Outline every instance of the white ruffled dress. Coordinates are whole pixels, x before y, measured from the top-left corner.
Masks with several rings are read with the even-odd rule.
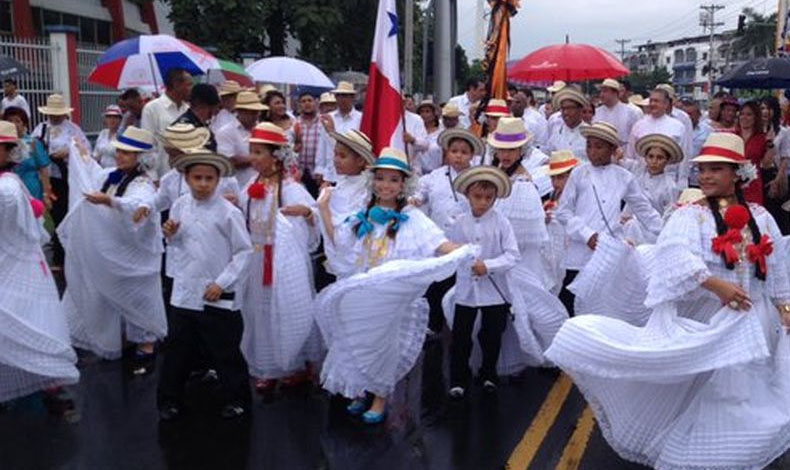
[[[246,188],[242,192],[241,205],[244,210],[254,248],[249,272],[243,290],[242,314],[244,321],[241,349],[247,361],[251,375],[264,379],[275,379],[287,376],[304,368],[306,361],[319,361],[323,350],[319,332],[313,316],[313,302],[315,295],[310,253],[317,248],[320,240],[317,227],[309,225],[303,217],[284,216],[277,208],[271,208],[275,201],[273,191],[268,191],[263,199],[250,199]],[[303,204],[316,212],[316,202],[302,185],[289,179],[282,182],[280,207]],[[267,242],[266,233],[272,213],[276,219],[272,228],[273,262],[273,282],[271,286],[264,286],[264,246]]]
[[[130,183],[122,197],[113,197],[113,207],[91,204],[83,197],[83,193],[99,191],[112,169],[103,169],[88,155],[82,155],[73,145],[69,163],[70,207],[67,215],[59,227],[58,232],[66,254],[65,272],[67,285],[62,301],[74,345],[89,350],[106,359],[114,359],[121,356],[123,326],[128,340],[136,343],[151,342],[164,338],[168,332],[160,277],[161,257],[163,246],[158,214],[155,210],[155,187],[147,176],[139,176]],[[150,215],[138,223],[132,222],[133,213],[142,206],[149,207]]]
[[[350,398],[357,398],[368,392],[381,396],[389,396],[397,384],[411,369],[419,356],[427,330],[428,304],[422,297],[430,283],[449,277],[456,269],[458,264],[471,256],[472,247],[463,247],[448,255],[435,257],[437,249],[447,240],[443,232],[419,210],[407,205],[402,212],[410,218],[401,223],[394,240],[387,237],[386,226],[376,224],[369,235],[358,239],[353,219],[341,225],[335,233],[335,244],[348,249],[336,251],[328,260],[334,271],[340,274],[340,280],[320,292],[316,300],[316,318],[329,350],[320,375],[323,386],[330,393],[338,393]]]
[[[662,470],[701,469],[742,470],[763,468],[790,448],[790,343],[781,326],[775,303],[790,303],[790,284],[782,255],[785,251],[780,233],[772,217],[761,206],[750,206],[762,234],[769,234],[776,245],[773,254],[767,257],[767,277],[764,282],[754,277],[754,265],[745,259],[730,271],[710,247],[716,232],[711,210],[698,204],[679,208],[671,217],[654,247],[637,248],[638,262],[629,264],[635,284],[646,283],[645,306],[652,310],[643,328],[609,316],[585,315],[566,321],[546,355],[570,375],[593,407],[600,427],[609,444],[624,458]],[[743,286],[754,303],[749,312],[737,312],[723,305],[715,295],[700,286],[711,275]]]
[[[30,196],[21,180],[12,173],[1,173],[0,180],[0,236],[3,240],[0,246],[0,403],[43,389],[77,383],[80,374],[75,366],[77,358],[72,348],[67,324],[61,307],[57,289],[41,248],[40,227],[29,202]]]

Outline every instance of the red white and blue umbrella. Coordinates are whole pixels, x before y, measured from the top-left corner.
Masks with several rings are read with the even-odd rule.
[[[209,53],[190,42],[167,35],[143,35],[118,42],[105,51],[98,60],[96,66],[88,78],[89,82],[116,89],[139,88],[156,90],[163,85],[165,76],[169,70],[176,67],[183,68],[193,75],[205,74],[207,70],[220,68],[217,59]]]

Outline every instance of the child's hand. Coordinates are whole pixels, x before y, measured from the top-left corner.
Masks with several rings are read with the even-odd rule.
[[[587,242],[587,246],[592,250],[595,250],[597,246],[598,238],[598,233],[596,233],[591,236]]]
[[[227,193],[222,196],[226,199],[226,200],[230,202],[235,206],[239,206],[239,200],[237,196],[235,194],[231,193]]]
[[[215,283],[211,283],[206,289],[204,296],[204,300],[211,302],[218,301],[223,291],[221,287]]]
[[[175,235],[180,227],[180,223],[172,219],[169,219],[163,224],[162,229],[165,236],[169,238]]]
[[[147,218],[150,214],[150,208],[144,206],[139,208],[133,213],[132,219],[134,223],[138,223]]]
[[[281,208],[281,213],[286,216],[299,217],[309,218],[312,214],[310,208],[304,205],[289,205]]]
[[[112,197],[107,194],[100,192],[95,192],[91,193],[84,193],[84,197],[91,203],[97,205],[102,205],[111,206]]]
[[[482,276],[486,275],[488,271],[484,262],[480,260],[478,260],[473,264],[472,269],[473,273],[478,276]]]
[[[325,209],[329,208],[329,204],[331,197],[333,188],[330,186],[322,187],[322,188],[318,198],[317,202],[320,208]]]

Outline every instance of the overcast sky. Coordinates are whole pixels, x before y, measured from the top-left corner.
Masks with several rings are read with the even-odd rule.
[[[699,6],[704,3],[697,0],[521,0],[522,7],[512,23],[510,59],[518,59],[543,46],[565,42],[565,34],[569,34],[571,42],[593,44],[619,53],[619,47],[614,39],[632,39],[626,48],[644,43],[649,39],[656,41],[704,34],[699,24]],[[725,9],[717,11],[716,22],[725,21],[725,29],[736,28],[738,15],[744,7],[751,7],[761,13],[770,13],[777,8],[777,0],[718,0],[705,2],[723,5]],[[471,59],[475,57],[476,46],[475,21],[478,0],[458,0],[459,23],[458,28],[459,41]]]

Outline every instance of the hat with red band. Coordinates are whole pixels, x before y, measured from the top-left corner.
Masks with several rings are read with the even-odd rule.
[[[11,121],[0,120],[0,143],[7,144],[18,144],[17,130],[15,125]]]
[[[550,176],[556,176],[568,172],[580,164],[580,162],[570,150],[560,150],[552,152],[546,173]]]
[[[511,115],[510,111],[505,101],[500,99],[491,99],[488,103],[486,107],[484,112],[487,116],[494,117],[505,117]]]
[[[715,162],[728,163],[740,165],[751,163],[745,156],[745,147],[743,139],[739,136],[735,134],[726,132],[716,132],[710,134],[696,158],[692,159],[692,162],[698,163]]]
[[[284,131],[280,127],[268,122],[264,122],[257,125],[252,131],[249,141],[250,143],[259,144],[267,144],[277,146],[284,146],[288,145],[288,140]]]

